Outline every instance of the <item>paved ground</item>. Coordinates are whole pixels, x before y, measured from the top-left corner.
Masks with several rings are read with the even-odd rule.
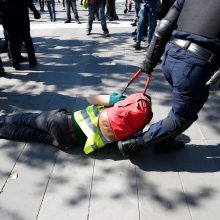
[[[180,137],[186,142],[186,148],[180,151],[155,155],[151,149],[147,149],[130,160],[123,159],[114,144],[89,156],[85,155],[80,147],[64,152],[43,144],[18,142],[14,141],[0,140],[0,220],[7,220],[61,220],[97,220],[101,219],[122,220],[208,220],[218,220],[220,212],[219,208],[220,198],[220,118],[219,114],[220,104],[219,100],[220,92],[217,88],[210,94],[209,100],[200,113],[198,121]],[[118,6],[119,21],[109,22],[110,38],[103,38],[100,24],[95,22],[92,36],[85,36],[87,14],[77,2],[82,24],[64,24],[65,14],[60,4],[58,7],[57,23],[48,22],[48,16],[45,12],[40,21],[33,21],[31,33],[33,37],[39,64],[38,68],[30,71],[27,64],[22,64],[24,71],[13,71],[5,53],[1,54],[7,73],[7,77],[0,80],[0,108],[8,113],[16,110],[37,112],[67,106],[76,110],[86,106],[85,96],[89,94],[108,93],[115,91],[121,91],[137,68],[144,56],[144,50],[136,52],[131,46],[133,42],[130,36],[132,29],[129,23],[132,19],[132,14],[124,16],[122,5]],[[149,92],[153,99],[154,122],[166,116],[171,102],[170,89],[161,72],[160,65],[155,70]],[[142,76],[128,91],[130,93],[142,90],[146,76]]]

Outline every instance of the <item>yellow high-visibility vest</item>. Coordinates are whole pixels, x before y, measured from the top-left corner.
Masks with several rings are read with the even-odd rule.
[[[104,146],[110,142],[102,135],[102,134],[98,125],[99,116],[101,111],[106,107],[102,106],[97,106],[91,105],[86,108],[86,109],[75,112],[74,113],[74,117],[77,123],[80,127],[87,137],[87,140],[84,147],[84,151],[87,155],[88,154]]]

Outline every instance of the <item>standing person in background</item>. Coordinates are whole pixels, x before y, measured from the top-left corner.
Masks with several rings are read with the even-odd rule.
[[[65,9],[65,0],[62,0],[63,8],[64,11]]]
[[[9,49],[12,61],[13,67],[18,70],[20,69],[21,47],[22,42],[24,42],[29,61],[29,67],[32,68],[37,65],[37,60],[36,60],[34,47],[30,33],[29,7],[33,12],[36,19],[40,19],[40,14],[36,9],[34,5],[32,0],[18,0],[20,1],[12,0],[0,0],[0,16],[3,22],[3,26],[8,38]]]
[[[44,0],[39,0],[40,10],[40,12],[44,12],[45,11],[44,8]]]
[[[109,21],[119,20],[118,16],[116,12],[115,3],[116,3],[115,0],[107,0],[106,2],[107,14],[106,12]]]
[[[150,19],[149,23],[149,27],[147,35],[147,45],[148,47],[150,43],[153,36],[156,24],[157,18],[156,19],[157,11],[158,0],[146,0],[146,2],[145,3],[141,3],[140,12],[140,17],[138,23],[137,33],[136,38],[136,42],[134,46],[135,49],[137,50],[141,49],[141,43],[143,35],[143,32],[144,26],[148,26],[148,13],[149,15],[149,19]]]
[[[131,24],[131,26],[137,26],[137,24],[139,19],[139,15],[141,3],[141,0],[134,0],[135,6],[135,13],[133,21]]]
[[[55,22],[56,20],[56,16],[55,5],[55,1],[53,0],[45,0],[45,2],[47,5],[48,10],[50,15],[50,20]]]
[[[79,19],[77,8],[76,4],[76,0],[66,0],[66,4],[67,16],[67,20],[63,23],[71,23],[71,8],[73,12],[75,17],[76,22],[79,24],[81,23]]]
[[[171,7],[175,1],[176,0],[162,0],[162,2],[160,6],[160,10],[159,8],[157,15],[157,19],[160,20],[164,17],[165,17]]]
[[[3,67],[3,64],[0,56],[0,77],[3,77],[5,75],[5,71]]]
[[[89,0],[89,14],[87,28],[87,35],[90,35],[91,33],[93,21],[95,13],[98,13],[100,17],[102,29],[105,37],[109,37],[109,31],[107,27],[105,12],[105,0]]]

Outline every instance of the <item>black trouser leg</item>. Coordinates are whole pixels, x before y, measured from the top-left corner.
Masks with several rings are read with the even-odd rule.
[[[18,66],[19,64],[19,60],[21,53],[21,37],[19,35],[15,34],[10,34],[8,35],[9,39],[8,37],[9,43],[8,41],[9,47],[9,53],[10,53],[13,65],[14,66]]]
[[[11,140],[28,141],[33,141],[48,144],[53,144],[54,140],[54,138],[48,133],[32,128],[26,126],[13,124],[7,123],[0,123],[0,137]]]
[[[23,34],[23,43],[24,41],[26,51],[28,55],[29,63],[36,63],[36,59],[34,46],[32,40],[31,35],[30,37],[30,32],[27,32]]]

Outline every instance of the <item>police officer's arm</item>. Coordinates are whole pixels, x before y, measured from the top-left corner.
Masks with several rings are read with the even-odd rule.
[[[90,104],[94,105],[98,105],[109,106],[110,96],[111,95],[93,95],[88,97],[87,96],[87,100]]]
[[[158,24],[155,30],[153,38],[151,42],[144,61],[143,62],[141,66],[142,71],[147,73],[152,72],[153,69],[157,64],[164,52],[166,44],[170,40],[173,31],[176,27],[177,20],[178,18],[184,3],[184,0],[176,0],[175,2],[167,14]]]

